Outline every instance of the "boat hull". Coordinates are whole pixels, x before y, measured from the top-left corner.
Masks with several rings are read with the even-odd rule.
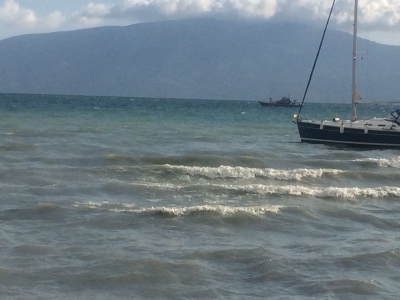
[[[298,131],[302,142],[313,143],[332,144],[346,146],[380,148],[396,148],[400,149],[400,130],[393,130],[385,128],[381,128],[365,130],[365,128],[353,128],[337,126],[321,126],[321,124],[307,122],[297,121]]]
[[[301,104],[285,104],[273,102],[263,102],[259,101],[259,102],[262,106],[269,107],[297,107],[297,108],[301,106]]]

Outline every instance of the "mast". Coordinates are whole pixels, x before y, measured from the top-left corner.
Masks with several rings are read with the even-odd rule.
[[[352,73],[352,116],[351,118],[353,122],[357,119],[356,112],[356,101],[358,97],[358,94],[356,86],[356,54],[357,48],[356,50],[357,29],[357,22],[358,4],[358,0],[355,0],[354,10],[354,14],[353,35],[353,52]]]

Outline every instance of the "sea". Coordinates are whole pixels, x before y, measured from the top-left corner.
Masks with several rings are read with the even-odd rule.
[[[0,299],[314,299],[400,299],[400,151],[340,148],[331,146],[301,143],[292,116],[298,109],[261,107],[256,101],[134,98],[11,94],[0,94]],[[350,114],[350,105],[309,103],[303,107],[304,114],[330,117]],[[387,116],[393,106],[359,106],[359,114]]]

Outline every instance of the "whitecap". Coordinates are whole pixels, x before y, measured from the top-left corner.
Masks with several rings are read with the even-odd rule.
[[[223,185],[223,187],[227,189],[238,190],[260,194],[269,194],[292,195],[300,196],[305,195],[319,197],[348,198],[365,197],[383,198],[391,196],[394,197],[400,197],[400,188],[387,186],[371,188],[345,187],[310,187],[295,185],[282,186],[272,185],[252,184],[254,185],[245,185],[241,186],[229,185]]]
[[[366,158],[354,160],[357,162],[364,162],[376,164],[380,167],[387,167],[400,168],[400,156],[396,156],[398,157],[386,158]]]
[[[184,206],[172,206],[168,207],[164,206],[157,207],[137,208],[133,208],[133,205],[124,203],[114,204],[113,208],[109,207],[108,202],[97,202],[87,201],[89,202],[77,203],[76,206],[81,206],[92,209],[95,209],[106,206],[109,211],[130,213],[137,214],[142,214],[163,213],[178,216],[183,216],[195,213],[208,212],[214,213],[226,216],[227,215],[233,215],[239,213],[246,213],[254,215],[263,215],[267,213],[278,213],[283,206],[277,205],[249,206],[251,207],[242,206],[238,207],[233,206],[215,205],[199,205],[186,207]]]
[[[350,187],[311,187],[299,185],[275,185],[253,184],[238,185],[232,184],[199,184],[177,185],[166,183],[131,183],[132,185],[149,188],[164,190],[173,190],[177,191],[185,189],[193,189],[206,187],[210,189],[217,189],[229,191],[238,191],[252,194],[267,195],[285,195],[302,196],[304,195],[325,198],[323,197],[343,198],[372,197],[376,198],[395,197],[400,197],[400,188],[388,186],[368,188]]]
[[[253,168],[236,166],[236,167],[222,165],[218,167],[202,167],[194,166],[172,165],[167,164],[163,167],[173,170],[178,170],[186,174],[193,176],[198,175],[207,177],[212,179],[217,178],[236,178],[249,179],[257,177],[262,177],[272,179],[291,181],[299,181],[305,178],[318,178],[327,175],[337,175],[342,173],[345,171],[333,169],[305,169],[307,168],[290,170],[267,168]]]

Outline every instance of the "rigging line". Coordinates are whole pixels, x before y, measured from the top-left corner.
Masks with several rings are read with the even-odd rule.
[[[325,27],[320,43],[314,62],[309,78],[303,97],[300,108],[298,113],[297,118],[299,117],[305,100],[312,77],[320,52],[322,45],[327,29],[331,16],[334,6],[336,0],[333,0],[333,2],[330,11]]]

